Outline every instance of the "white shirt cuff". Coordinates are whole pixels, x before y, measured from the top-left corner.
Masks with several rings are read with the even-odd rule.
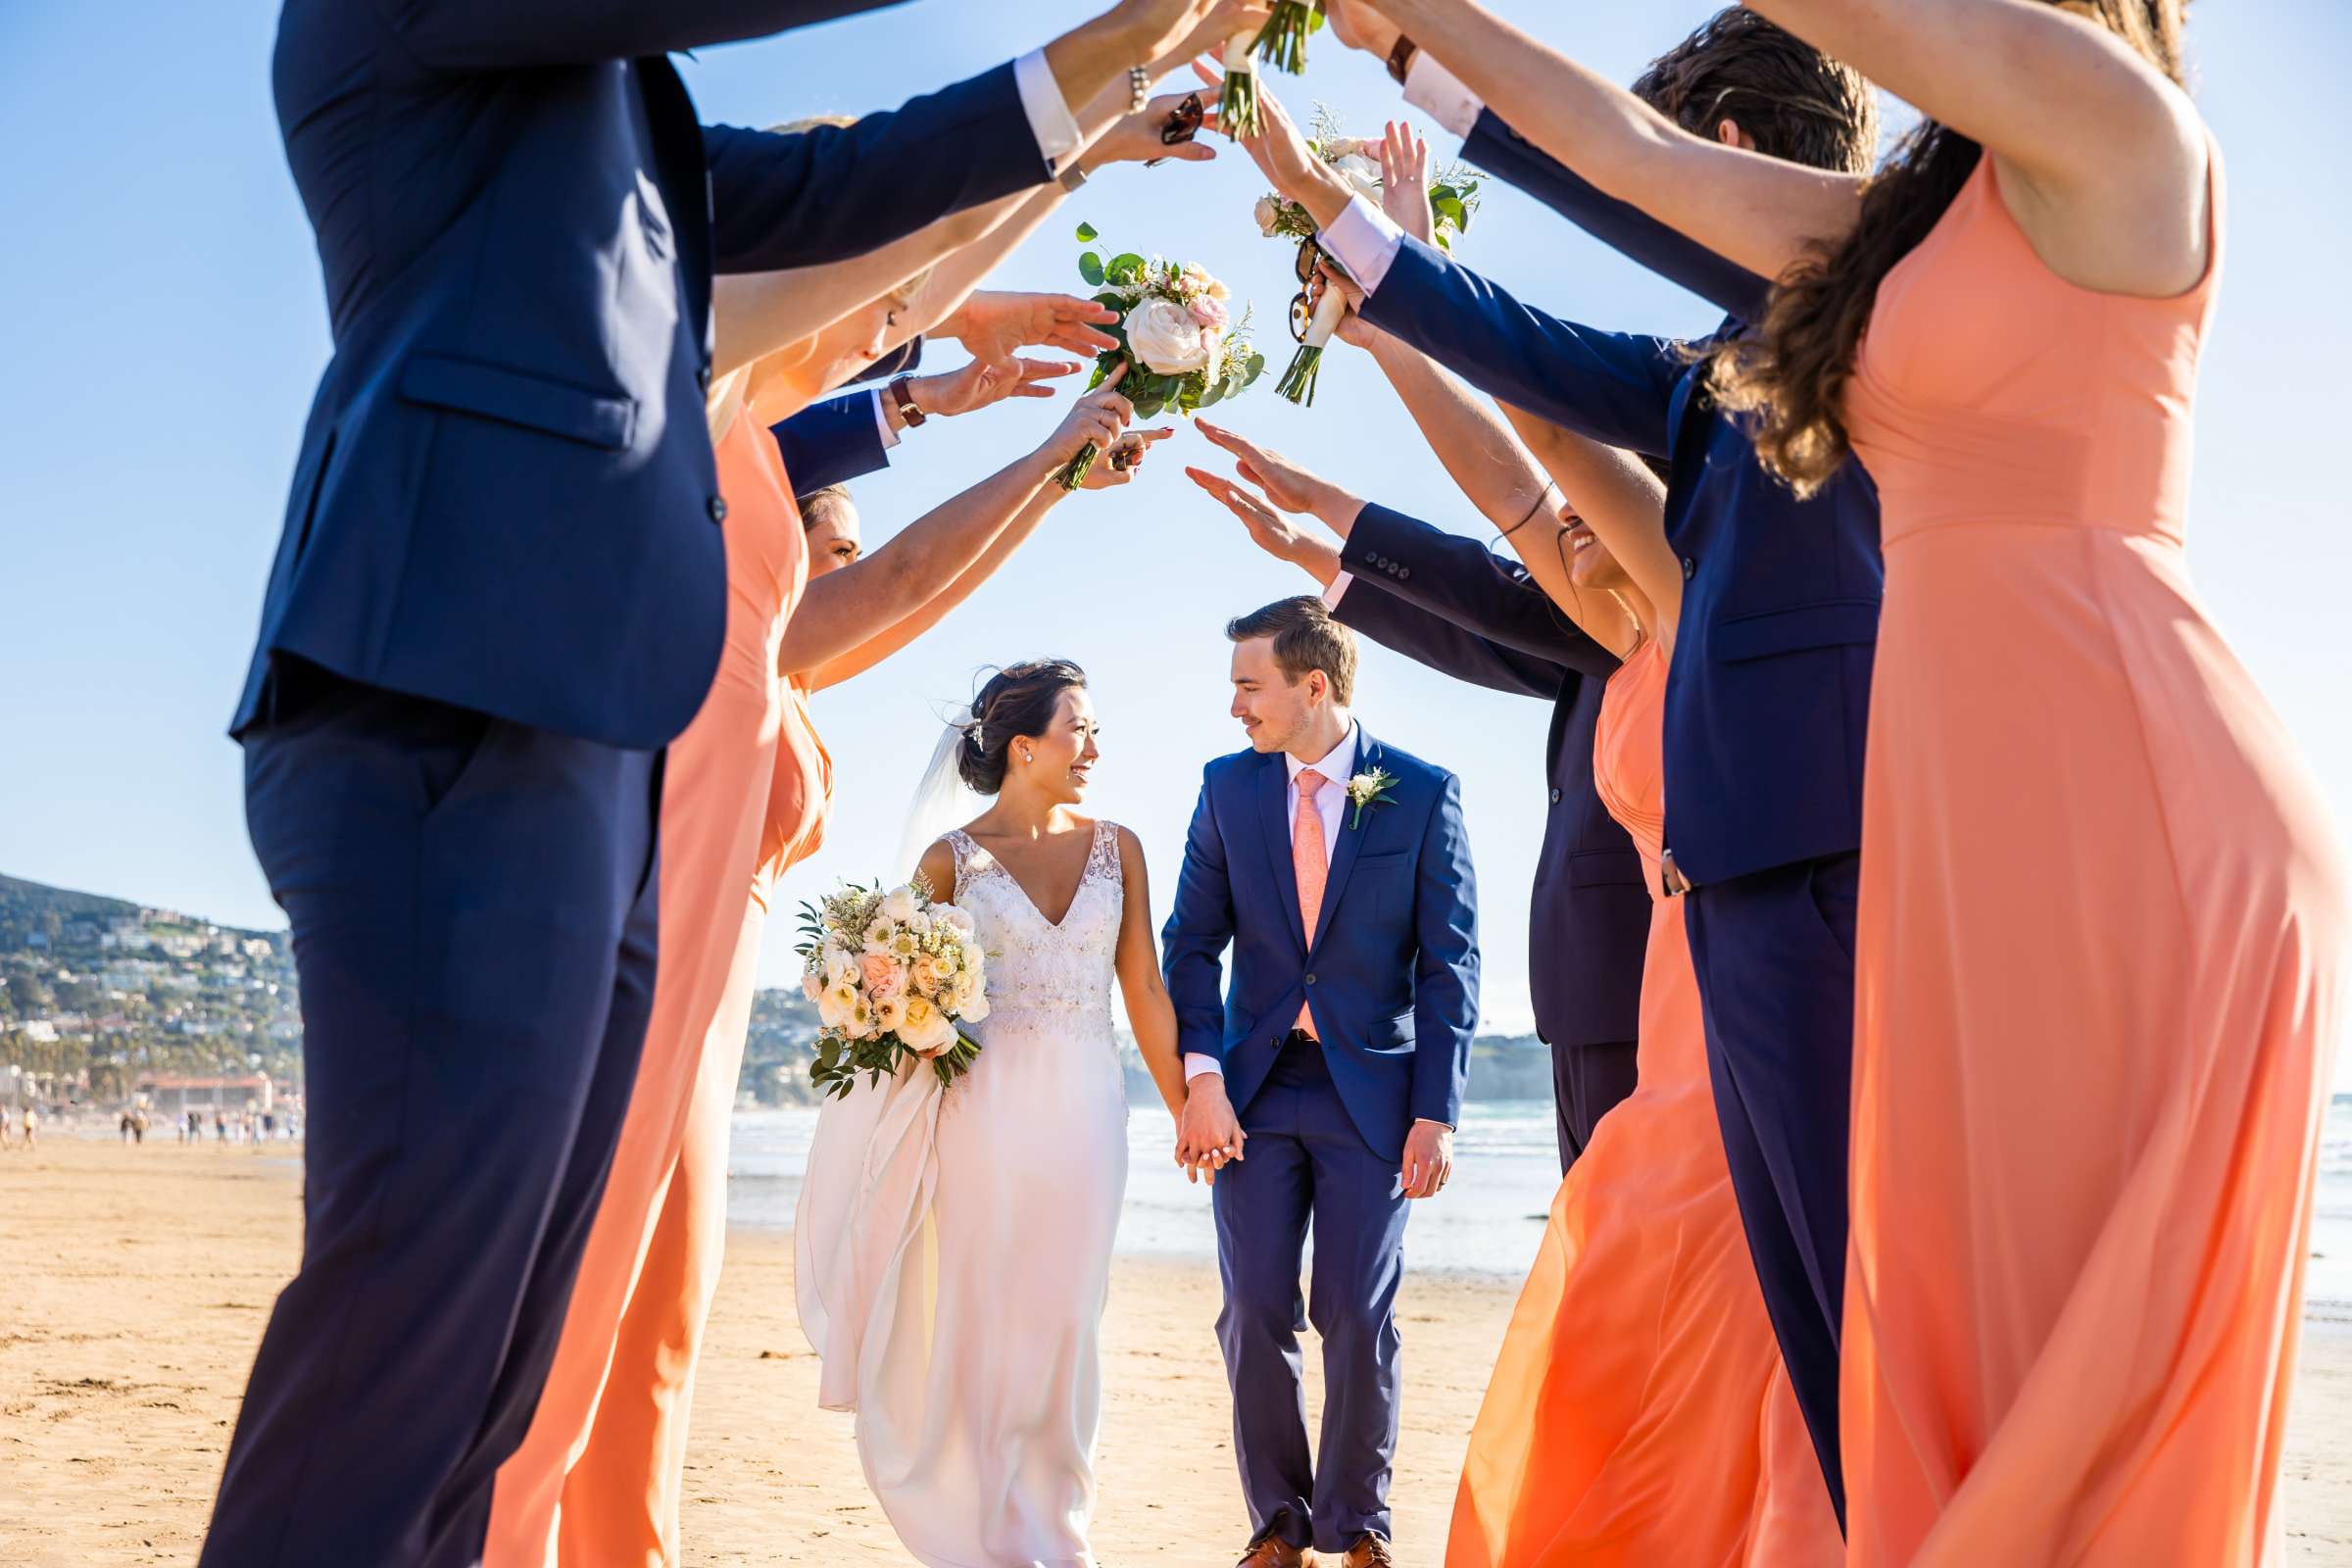
[[[1188,1084],[1197,1077],[1213,1074],[1222,1077],[1221,1063],[1216,1058],[1203,1054],[1188,1053],[1183,1057],[1185,1077]]]
[[[882,446],[886,451],[896,447],[900,442],[900,434],[891,427],[887,416],[883,390],[877,389],[871,393],[874,415],[879,432]]]
[[[1348,207],[1319,234],[1319,240],[1367,294],[1377,292],[1403,242],[1402,230],[1386,215],[1360,195],[1351,198]]]
[[[1322,596],[1324,607],[1329,612],[1337,612],[1342,600],[1352,580],[1352,573],[1343,570],[1337,574]]]
[[[1079,149],[1082,132],[1048,64],[1042,48],[1019,57],[1013,64],[1019,97],[1042,155],[1057,174],[1061,170],[1061,161]]]
[[[1426,50],[1416,50],[1406,74],[1403,96],[1407,103],[1421,110],[1457,137],[1468,138],[1486,105]]]

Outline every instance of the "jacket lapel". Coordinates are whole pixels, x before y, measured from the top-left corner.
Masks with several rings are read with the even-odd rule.
[[[1372,811],[1366,810],[1361,827],[1350,826],[1356,815],[1352,803],[1344,802],[1340,815],[1339,833],[1317,921],[1317,947],[1331,927],[1333,917],[1372,818]],[[1378,769],[1381,753],[1377,742],[1359,726],[1353,773],[1368,774]],[[1338,780],[1345,788],[1347,779]]]
[[[1278,753],[1265,758],[1253,789],[1261,825],[1261,835],[1288,925],[1301,952],[1306,949],[1297,877],[1293,859],[1288,810],[1289,773],[1284,757]]]

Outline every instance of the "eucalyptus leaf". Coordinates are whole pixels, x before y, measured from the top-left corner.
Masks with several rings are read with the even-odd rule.
[[[1075,237],[1080,243],[1090,243],[1099,238],[1099,231],[1090,223],[1082,221],[1076,228]]]
[[[1101,256],[1092,250],[1082,254],[1078,260],[1078,269],[1083,280],[1091,286],[1100,287],[1105,282],[1105,270]]]
[[[1138,254],[1130,252],[1120,254],[1104,266],[1104,275],[1109,281],[1121,283],[1130,282],[1141,276],[1147,265],[1146,259]]]

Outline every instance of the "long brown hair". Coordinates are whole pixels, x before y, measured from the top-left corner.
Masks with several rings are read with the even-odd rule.
[[[1839,409],[1883,279],[1936,225],[1977,167],[1983,153],[1979,143],[1938,122],[1922,121],[1864,187],[1855,224],[1839,241],[1819,243],[1779,280],[1759,330],[1724,340],[1714,352],[1708,372],[1710,388],[1723,407],[1750,413],[1758,456],[1801,495],[1810,495],[1833,475],[1850,453],[1850,442]],[[2078,0],[2071,6],[2124,40],[2177,83],[2183,80],[2182,46],[2186,0]]]

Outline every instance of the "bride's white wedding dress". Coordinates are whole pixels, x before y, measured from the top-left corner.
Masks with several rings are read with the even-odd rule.
[[[927,1070],[828,1103],[820,1115],[795,1228],[802,1323],[821,1359],[820,1403],[853,1411],[865,1477],[908,1551],[930,1568],[1093,1568],[1086,1537],[1095,1495],[1092,1464],[1101,1405],[1099,1332],[1127,1170],[1126,1101],[1112,1024],[1111,986],[1124,898],[1115,828],[1099,822],[1078,893],[1058,925],[1048,921],[1006,870],[960,830],[949,834],[956,870],[953,902],[973,915],[988,960],[989,1018],[971,1031],[984,1048],[969,1073],[945,1092]]]

